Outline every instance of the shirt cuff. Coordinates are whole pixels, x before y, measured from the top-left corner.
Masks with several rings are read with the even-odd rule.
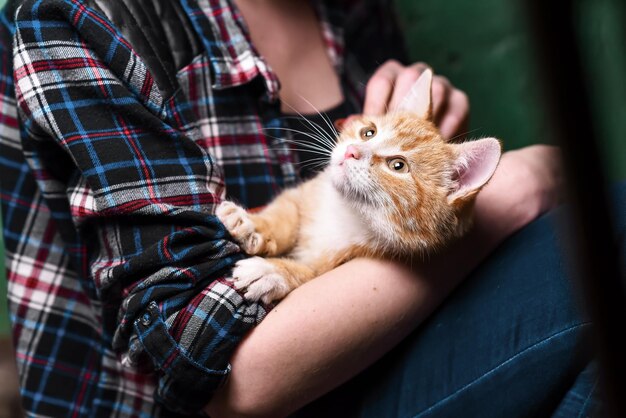
[[[206,405],[215,391],[224,384],[231,370],[229,359],[238,344],[248,331],[261,321],[267,312],[261,304],[248,303],[239,293],[220,280],[211,284],[206,298],[193,308],[185,310],[185,315],[190,315],[198,321],[187,320],[183,332],[177,329],[173,330],[170,321],[164,320],[163,314],[157,302],[151,302],[133,323],[134,333],[128,352],[136,355],[141,352],[149,357],[159,377],[154,399],[173,412],[185,414],[196,413]],[[174,339],[171,335],[180,335],[180,340]]]

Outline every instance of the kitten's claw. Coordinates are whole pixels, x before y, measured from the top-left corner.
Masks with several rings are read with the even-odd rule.
[[[244,209],[232,202],[224,201],[217,207],[216,214],[225,227],[246,253],[253,255],[258,254],[263,250],[263,245],[264,241],[262,236],[255,231],[255,226],[248,214]]]
[[[245,290],[244,296],[247,301],[261,301],[267,304],[284,298],[289,292],[289,287],[284,277],[272,263],[260,257],[254,257],[242,260],[236,263],[233,273],[234,285],[239,290]]]

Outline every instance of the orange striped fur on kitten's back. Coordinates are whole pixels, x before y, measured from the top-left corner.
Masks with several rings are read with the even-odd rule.
[[[238,262],[233,271],[234,284],[250,300],[261,300],[267,303],[280,299],[305,282],[353,258],[362,256],[380,258],[408,257],[434,249],[463,234],[471,224],[472,208],[475,196],[492,175],[499,161],[501,150],[499,140],[489,138],[458,144],[447,143],[432,121],[431,90],[432,72],[428,70],[422,74],[400,106],[384,116],[364,116],[352,119],[343,126],[327,168],[312,179],[282,193],[261,212],[253,214],[227,200],[218,206],[217,215],[246,253],[256,256]]]

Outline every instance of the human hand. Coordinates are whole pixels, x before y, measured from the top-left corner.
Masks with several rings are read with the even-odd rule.
[[[405,66],[394,60],[389,60],[379,67],[367,83],[364,107],[364,115],[381,115],[400,104],[402,100],[423,71],[429,67],[423,63],[417,63],[409,66]],[[450,138],[467,132],[469,113],[469,103],[467,95],[453,86],[446,77],[434,75],[432,86],[432,98],[434,122],[439,127],[442,134],[445,138]]]
[[[561,152],[557,147],[542,145],[535,145],[504,153],[498,167],[490,181],[477,196],[475,211],[475,217],[476,227],[496,240],[500,241],[544,213],[558,205],[562,200],[562,189],[564,178],[561,160]]]

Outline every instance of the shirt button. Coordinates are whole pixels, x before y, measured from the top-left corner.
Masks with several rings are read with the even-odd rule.
[[[152,320],[150,313],[146,312],[147,313],[144,313],[141,319],[141,321],[144,326],[148,326],[151,324]]]

